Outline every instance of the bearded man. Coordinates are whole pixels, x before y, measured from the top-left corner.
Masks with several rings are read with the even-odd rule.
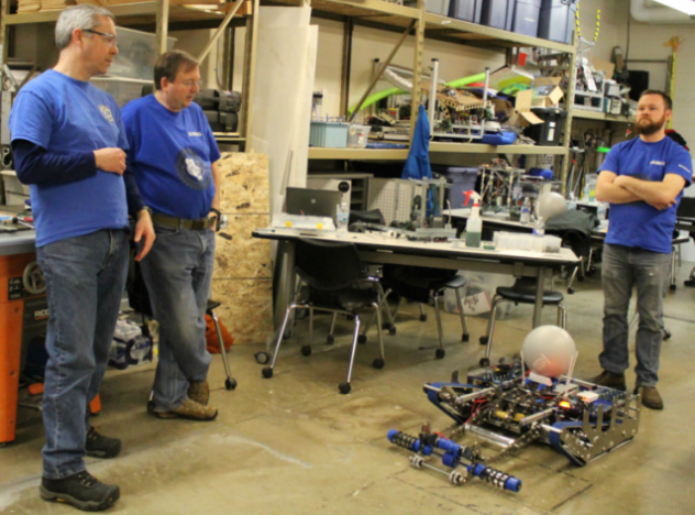
[[[604,371],[592,381],[598,384],[626,391],[625,371],[629,366],[627,313],[632,290],[636,284],[639,325],[636,341],[636,380],[635,393],[640,392],[643,406],[653,409],[663,409],[663,401],[656,388],[662,339],[663,317],[663,298],[671,265],[672,237],[676,220],[676,211],[685,187],[691,185],[692,171],[692,159],[688,152],[664,133],[672,114],[672,102],[670,97],[661,91],[645,90],[640,97],[634,131],[639,137],[614,146],[601,167],[596,189],[596,200],[610,203],[609,227],[604,247],[602,265],[602,278],[605,301],[604,305],[603,350],[598,359]]]

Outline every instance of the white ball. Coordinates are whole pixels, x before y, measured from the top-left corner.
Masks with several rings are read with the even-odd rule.
[[[542,217],[546,220],[554,216],[562,213],[568,210],[567,202],[561,194],[554,192],[547,192],[540,195],[537,200],[536,212],[538,216]]]
[[[538,327],[530,332],[525,339],[522,347],[524,360],[534,373],[547,377],[558,377],[568,372],[570,366],[576,352],[575,342],[568,332],[558,326],[548,325]]]

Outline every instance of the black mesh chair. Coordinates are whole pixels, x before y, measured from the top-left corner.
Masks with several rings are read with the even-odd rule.
[[[401,298],[412,300],[420,303],[420,321],[426,321],[427,317],[422,308],[423,304],[432,304],[435,309],[439,341],[439,348],[436,352],[436,359],[442,359],[445,355],[443,343],[443,333],[439,303],[439,299],[446,289],[453,289],[456,295],[462,328],[462,342],[470,341],[465,321],[461,292],[466,283],[465,277],[456,274],[455,270],[396,265],[385,265],[383,271],[382,285],[386,291],[383,304],[388,309],[386,301],[390,294],[394,293]],[[396,312],[389,317],[395,319],[398,309],[397,305]]]
[[[487,335],[480,338],[480,343],[486,346],[485,357],[481,358],[480,363],[481,366],[489,366],[497,308],[501,302],[510,302],[528,304],[535,304],[536,300],[536,278],[519,278],[512,287],[498,287],[492,303]],[[565,329],[567,324],[567,316],[565,307],[562,303],[564,297],[561,292],[551,291],[543,291],[543,306],[548,305],[553,305],[557,306],[557,325]]]
[[[271,378],[289,319],[292,311],[298,309],[309,309],[310,322],[309,343],[302,347],[302,355],[310,356],[313,333],[313,314],[315,310],[343,314],[354,317],[354,330],[352,347],[346,381],[339,385],[340,393],[345,394],[350,393],[352,372],[357,348],[360,323],[359,310],[370,307],[374,309],[377,319],[380,350],[380,356],[373,361],[373,366],[379,370],[385,365],[381,318],[378,290],[373,285],[362,282],[364,275],[364,267],[354,245],[350,243],[309,240],[300,240],[296,242],[295,257],[295,271],[306,286],[299,289],[297,296],[286,310],[270,365],[263,369],[263,378]]]

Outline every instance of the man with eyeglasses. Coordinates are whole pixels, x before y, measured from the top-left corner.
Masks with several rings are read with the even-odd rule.
[[[130,147],[129,156],[137,183],[145,201],[151,208],[157,239],[150,254],[140,264],[155,318],[160,324],[157,370],[153,387],[154,415],[161,419],[182,418],[203,421],[215,420],[218,411],[209,405],[209,389],[207,378],[211,357],[206,348],[205,333],[205,314],[214,264],[215,230],[219,230],[219,171],[216,163],[221,156],[208,122],[202,110],[193,100],[199,89],[200,74],[198,62],[186,52],[174,50],[159,56],[154,68],[155,93],[132,101],[123,107],[123,118]]]
[[[119,499],[119,486],[102,483],[86,471],[84,455],[110,459],[120,453],[121,441],[98,434],[89,423],[89,403],[98,393],[104,375],[127,275],[130,236],[129,213],[137,220],[134,238],[140,247],[136,260],[147,254],[154,240],[152,223],[126,162],[127,141],[118,106],[112,97],[89,83],[91,77],[106,73],[117,51],[114,20],[109,10],[90,5],[80,5],[63,10],[56,24],[55,39],[60,55],[56,66],[25,85],[18,94],[10,116],[13,151],[18,178],[30,187],[36,234],[37,258],[46,279],[49,317],[46,346],[49,356],[45,371],[43,409],[46,442],[43,451],[43,475],[39,494],[46,501],[67,503],[86,511],[103,511]]]

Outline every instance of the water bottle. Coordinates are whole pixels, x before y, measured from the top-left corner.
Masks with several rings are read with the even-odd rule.
[[[522,205],[521,210],[520,221],[522,224],[526,224],[530,223],[530,209],[531,211],[530,199],[526,196]]]
[[[568,209],[569,211],[576,210],[577,206],[577,203],[573,193],[568,200]]]
[[[597,208],[597,216],[600,222],[606,221],[607,217],[607,208],[606,203],[603,202],[599,202]]]
[[[544,221],[543,217],[539,217],[533,229],[533,235],[536,236],[543,237],[545,234]]]
[[[337,231],[347,231],[348,227],[349,217],[349,208],[346,202],[341,202],[343,203],[337,205],[336,215],[337,225]]]

